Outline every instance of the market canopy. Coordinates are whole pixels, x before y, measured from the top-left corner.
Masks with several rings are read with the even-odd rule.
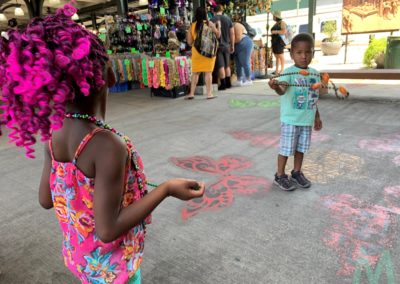
[[[117,1],[121,0],[105,0],[101,2],[97,0],[76,0],[74,5],[78,10],[79,20],[76,20],[87,27],[91,26],[93,22],[93,14],[94,12],[96,21],[99,25],[104,19],[103,15],[111,15],[117,13]],[[7,28],[7,21],[12,18],[16,18],[19,25],[23,25],[27,23],[30,17],[28,8],[24,0],[0,0],[0,11],[5,17],[5,19],[0,16],[0,30],[3,30]],[[42,13],[43,14],[53,13],[56,9],[70,2],[70,0],[25,0],[31,5],[36,6],[40,1],[43,2]],[[127,0],[129,11],[137,11],[143,9],[147,9],[148,5],[148,0]],[[23,11],[24,15],[16,15],[15,10],[15,6],[19,6]]]

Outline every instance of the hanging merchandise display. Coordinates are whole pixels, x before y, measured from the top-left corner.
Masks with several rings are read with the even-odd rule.
[[[271,5],[272,0],[248,0],[246,10],[247,16],[252,16],[266,13],[268,12]]]
[[[254,40],[254,47],[252,55],[252,71],[254,75],[255,78],[264,78],[266,74],[266,63],[268,63],[268,68],[272,68],[272,49],[268,48],[264,45],[263,44],[261,40]]]
[[[163,89],[159,91],[170,91],[172,95],[178,89],[182,90],[187,88],[189,84],[189,80],[191,72],[191,59],[185,56],[177,56],[173,58],[160,57],[158,56],[154,57],[138,53],[135,54],[129,53],[110,55],[111,65],[117,81],[117,87],[111,89],[112,92],[127,91],[123,86],[127,86],[133,82],[137,82],[140,88],[148,87],[151,88],[152,94],[158,95],[156,89]]]
[[[110,53],[119,53],[135,51],[146,53],[151,53],[153,50],[152,28],[150,24],[151,16],[148,14],[137,15],[133,14],[125,17],[115,16],[106,16],[105,20],[106,26],[106,33],[100,33],[99,36],[102,39]]]
[[[255,45],[252,55],[252,74],[253,72],[255,78],[265,76],[265,60],[266,50],[263,48],[259,46]]]
[[[189,55],[190,47],[186,41],[186,32],[190,26],[192,19],[192,15],[193,5],[191,0],[149,0],[149,12],[152,18],[151,23],[153,34],[154,53],[165,57],[184,55]]]
[[[117,79],[117,84],[109,91],[114,92],[124,92],[128,90],[149,87],[153,95],[160,95],[174,97],[185,95],[188,88],[191,72],[190,47],[186,42],[186,32],[191,22],[192,3],[188,0],[173,0],[169,1],[151,0],[149,4],[149,13],[138,15],[129,15],[125,17],[114,16],[106,16],[105,21],[106,27],[105,31],[99,34],[99,38],[104,42],[112,63],[112,67]]]
[[[229,17],[232,21],[245,21],[246,17],[246,8],[247,4],[246,0],[232,0],[234,1],[226,0],[220,0],[222,1],[218,1],[218,4],[222,5],[224,9],[224,14]],[[212,10],[216,7],[209,3],[208,4],[208,9]]]
[[[154,48],[153,55],[155,55],[154,66],[150,71],[153,75],[153,85],[151,86],[151,93],[156,96],[173,97],[173,98],[186,95],[188,89],[191,70],[190,52],[191,48],[187,43],[186,38],[186,34],[192,21],[192,15],[193,5],[191,0],[149,0],[149,12],[151,16],[151,22]]]

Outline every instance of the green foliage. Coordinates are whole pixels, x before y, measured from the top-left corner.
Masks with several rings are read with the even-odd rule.
[[[337,28],[336,21],[327,21],[325,22],[324,22],[321,31],[328,37],[323,41],[330,42],[335,42],[339,40],[336,35]]]
[[[387,38],[383,38],[377,39],[373,38],[365,51],[364,55],[363,62],[367,67],[372,68],[375,61],[382,53],[385,53],[387,42]]]

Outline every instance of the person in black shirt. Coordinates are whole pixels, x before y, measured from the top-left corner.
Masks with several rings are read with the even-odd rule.
[[[230,61],[230,54],[234,52],[234,41],[235,43],[233,24],[231,20],[225,15],[223,15],[223,9],[222,5],[218,5],[215,10],[216,14],[212,19],[213,23],[220,24],[221,34],[215,67],[218,71],[218,75],[220,80],[219,90],[224,90],[231,87],[231,83],[230,76],[231,78]]]

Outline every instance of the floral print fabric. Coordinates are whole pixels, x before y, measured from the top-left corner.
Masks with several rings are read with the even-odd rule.
[[[50,149],[52,157],[52,165],[50,177],[50,185],[54,207],[63,235],[62,252],[65,264],[83,283],[101,284],[106,283],[126,283],[135,273],[139,269],[143,254],[145,231],[145,222],[139,224],[113,242],[103,243],[96,234],[93,207],[94,179],[86,177],[76,166],[77,159],[86,144],[97,132],[106,130],[97,128],[85,137],[79,146],[73,162],[59,162],[54,159],[51,141],[50,142]],[[126,207],[143,197],[145,190],[139,180],[146,180],[141,159],[131,143],[127,148],[130,154],[130,158],[126,165],[125,186],[123,201],[120,207]],[[133,162],[137,163],[136,168]]]

